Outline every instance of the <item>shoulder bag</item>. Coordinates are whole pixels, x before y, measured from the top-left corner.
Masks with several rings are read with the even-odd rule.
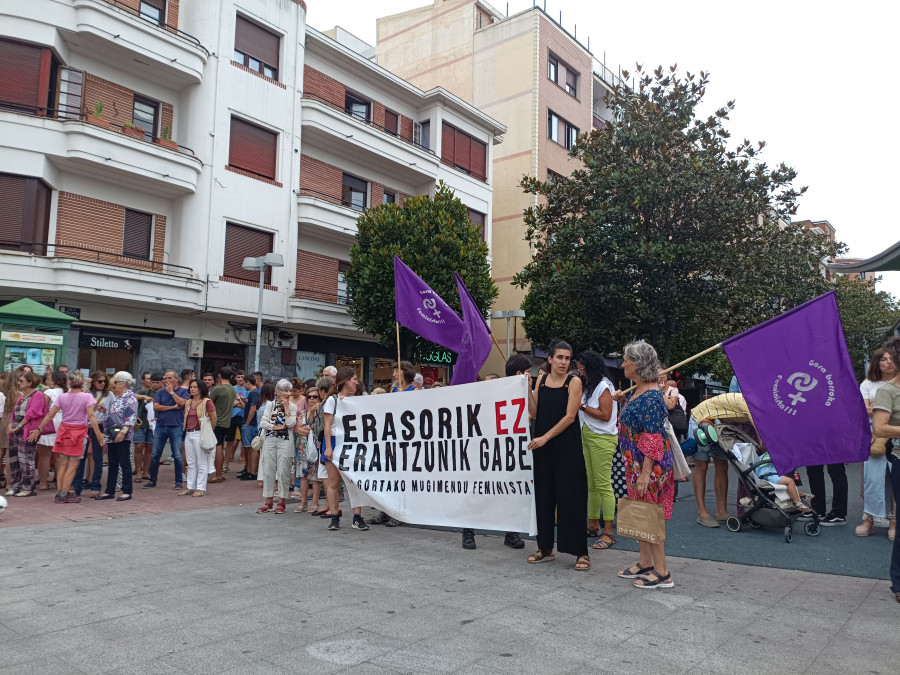
[[[209,399],[203,399],[197,409],[202,408],[203,416],[199,416],[200,428],[200,446],[203,451],[209,453],[214,450],[217,444],[217,440],[214,432],[212,428],[211,420],[206,409],[206,404]]]
[[[257,435],[251,442],[251,448],[255,451],[260,451],[263,444],[266,430],[260,425]],[[271,410],[269,407],[270,403],[274,405],[274,402],[270,401],[266,403],[260,418],[260,421],[266,419],[266,417],[271,415]]]

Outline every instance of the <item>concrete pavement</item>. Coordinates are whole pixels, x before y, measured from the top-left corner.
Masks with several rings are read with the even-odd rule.
[[[340,532],[328,532],[325,521],[306,514],[256,515],[254,504],[9,527],[0,530],[0,673],[120,673],[395,672],[754,673],[897,673],[894,634],[900,611],[885,581],[672,557],[670,567],[677,586],[669,591],[638,591],[614,572],[634,561],[634,553],[615,549],[594,553],[592,571],[575,573],[571,555],[548,564],[526,565],[524,552],[503,547],[502,538],[478,536],[476,551],[462,551],[457,533],[408,527],[357,532],[344,517]]]

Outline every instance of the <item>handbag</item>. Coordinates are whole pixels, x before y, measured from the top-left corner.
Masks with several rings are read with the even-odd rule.
[[[665,542],[665,525],[664,510],[662,504],[625,497],[618,500],[617,509],[617,535],[647,543],[657,544]]]
[[[683,481],[691,475],[691,470],[685,458],[678,440],[672,425],[668,419],[664,423],[667,436],[670,443],[673,456],[673,476],[676,481]]]
[[[312,432],[305,438],[306,443],[303,456],[307,463],[312,464],[319,460],[319,450],[317,444],[318,440]]]
[[[207,399],[203,399],[198,407],[202,406],[203,410],[203,415],[199,417],[200,425],[200,448],[204,451],[208,453],[215,449],[217,442],[215,434],[212,428],[211,421],[206,406]]]
[[[872,436],[870,447],[870,457],[874,457],[876,458],[885,456],[887,453],[887,446],[889,439],[885,438],[879,438]]]
[[[264,440],[265,429],[260,425],[257,435],[251,442],[251,448],[255,451],[260,451],[262,447]],[[264,419],[271,414],[269,407],[269,402],[267,402],[260,419]]]

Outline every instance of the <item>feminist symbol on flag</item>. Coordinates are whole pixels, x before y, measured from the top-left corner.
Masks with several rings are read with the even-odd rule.
[[[437,309],[437,303],[435,299],[431,298],[427,298],[423,300],[423,306],[427,309],[432,311],[435,317],[440,318],[441,311]]]
[[[810,391],[817,386],[818,380],[803,372],[795,372],[787,378],[787,382],[797,390],[797,393],[788,395],[794,406],[801,402],[807,402],[807,399],[803,397],[803,393]]]

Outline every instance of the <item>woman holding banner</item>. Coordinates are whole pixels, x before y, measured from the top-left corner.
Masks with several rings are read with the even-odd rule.
[[[333,446],[332,425],[335,416],[340,407],[340,401],[347,397],[356,395],[358,384],[358,379],[355,371],[352,367],[346,366],[338,370],[334,386],[329,396],[322,404],[324,417],[323,444],[323,466],[327,465],[325,481],[326,493],[326,501],[328,505],[328,513],[331,517],[330,530],[339,530],[341,513],[339,502],[339,488],[341,476],[336,464],[333,460],[336,454]],[[361,507],[355,507],[352,525],[354,529],[365,531],[370,529],[361,514]]]
[[[668,410],[657,380],[661,368],[655,348],[643,341],[636,341],[625,346],[623,364],[624,376],[638,383],[633,394],[626,400],[620,391],[613,396],[620,403],[624,402],[619,427],[619,443],[625,464],[628,497],[663,505],[665,520],[671,519],[674,494],[673,455],[664,426],[668,415]],[[618,572],[619,577],[636,580],[633,585],[638,588],[670,588],[674,585],[667,567],[663,543],[652,544],[639,541],[639,562],[632,567]]]
[[[577,556],[575,570],[586,571],[591,567],[585,532],[585,516],[588,505],[587,477],[582,446],[580,425],[576,423],[582,402],[582,385],[580,379],[568,374],[572,357],[572,347],[565,342],[554,340],[549,347],[550,374],[539,376],[535,389],[529,394],[529,412],[536,417],[535,436],[528,447],[533,453],[535,503],[536,507],[538,551],[528,557],[529,564],[554,561],[554,517],[556,515],[557,551]]]

